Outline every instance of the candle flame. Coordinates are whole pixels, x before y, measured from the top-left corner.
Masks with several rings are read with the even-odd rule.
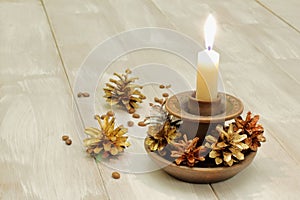
[[[216,21],[214,17],[210,14],[207,19],[205,23],[204,28],[205,43],[206,49],[211,50],[212,50],[215,36],[216,32]]]

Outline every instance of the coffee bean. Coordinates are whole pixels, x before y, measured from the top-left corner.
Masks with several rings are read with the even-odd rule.
[[[140,115],[136,113],[135,113],[131,116],[134,118],[140,118]]]
[[[71,145],[72,144],[72,140],[70,139],[68,139],[64,142],[68,145]]]
[[[110,110],[111,111],[109,111],[105,114],[111,117],[114,116],[114,112]]]
[[[62,138],[63,141],[65,141],[69,139],[69,136],[65,135],[63,135]]]
[[[166,87],[164,85],[160,85],[159,87],[160,89],[164,89]]]
[[[146,122],[138,122],[138,126],[139,126],[143,127],[147,125],[147,124],[144,123]]]
[[[134,124],[134,122],[132,121],[128,121],[127,123],[128,127],[132,127]]]
[[[165,97],[169,97],[169,94],[167,93],[163,93],[162,96]]]
[[[136,111],[135,110],[134,108],[130,108],[128,112],[131,114],[132,114]]]
[[[85,97],[89,97],[91,95],[89,93],[85,92],[81,94],[83,95],[81,96]]]
[[[158,103],[160,102],[160,99],[157,97],[156,98],[155,96],[154,101]]]
[[[82,97],[83,95],[80,91],[77,95],[78,98]]]
[[[117,179],[121,178],[120,177],[120,174],[117,172],[113,172],[112,174],[112,178]]]

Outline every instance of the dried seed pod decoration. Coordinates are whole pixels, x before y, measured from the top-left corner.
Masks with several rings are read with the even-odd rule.
[[[109,79],[109,83],[106,83],[106,87],[104,88],[103,89],[105,93],[104,97],[106,98],[106,101],[112,105],[114,105],[118,104],[125,107],[126,108],[128,112],[134,110],[138,108],[138,104],[143,102],[144,99],[146,99],[146,96],[141,93],[140,89],[142,89],[142,86],[136,84],[132,84],[138,79],[137,77],[129,78],[129,74],[131,74],[131,70],[127,69],[126,70],[124,74],[113,73],[118,78],[116,79]]]
[[[265,136],[263,135],[264,131],[264,129],[262,125],[258,124],[259,116],[260,115],[255,115],[254,117],[250,116],[253,114],[250,112],[248,112],[245,120],[243,120],[241,116],[237,117],[235,120],[235,127],[242,130],[243,132],[244,133],[248,135],[247,139],[245,139],[245,143],[249,146],[252,151],[257,151],[258,147],[262,146],[261,145],[261,142],[265,142],[266,140]]]
[[[247,138],[247,134],[241,134],[242,130],[240,129],[236,130],[235,132],[234,127],[232,123],[228,127],[224,129],[221,125],[217,126],[216,129],[217,130],[219,134],[219,138],[218,139],[213,136],[210,135],[205,137],[207,142],[204,146],[211,148],[211,150],[209,154],[209,157],[215,159],[215,163],[218,165],[222,163],[226,166],[232,166],[233,164],[242,160],[244,160],[244,155],[243,151],[249,148],[249,146],[243,142]]]
[[[165,147],[167,145],[173,142],[176,138],[180,136],[180,133],[178,133],[176,127],[172,126],[171,126],[169,121],[167,121],[163,124],[160,124],[152,125],[148,127],[148,135],[145,141],[146,145],[148,146],[151,151],[162,151]]]
[[[115,128],[115,118],[116,117],[112,116],[105,115],[103,120],[99,115],[96,115],[95,117],[99,123],[100,129],[91,127],[90,128],[86,128],[84,132],[91,137],[84,139],[84,144],[87,148],[87,152],[92,156],[96,156],[100,154],[101,154],[103,158],[107,158],[107,157],[116,155],[124,151],[125,148],[130,146],[130,142],[127,142],[128,136],[125,136],[126,132],[127,134],[127,129],[122,126],[117,126],[119,127]]]
[[[176,150],[171,151],[171,157],[175,157],[176,158],[175,163],[178,165],[183,164],[192,167],[197,163],[200,161],[204,161],[205,157],[208,152],[206,147],[202,146],[197,146],[199,139],[200,138],[196,137],[192,140],[187,140],[187,138],[185,134],[182,141],[181,139],[178,143],[171,144]]]
[[[146,117],[144,121],[140,122],[140,125],[149,125],[148,130],[148,135],[146,139],[146,143],[151,151],[162,151],[168,144],[173,143],[175,139],[181,136],[181,135],[177,130],[181,122],[181,120],[177,119],[168,113],[165,108],[165,105],[167,98],[163,98],[165,99],[160,99],[155,102],[159,104],[153,104],[151,105],[150,116]],[[159,98],[155,98],[153,99],[157,99]]]

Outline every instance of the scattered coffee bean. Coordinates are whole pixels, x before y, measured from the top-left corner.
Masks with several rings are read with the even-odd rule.
[[[166,87],[164,85],[160,85],[159,87],[160,89],[164,89]]]
[[[70,139],[68,139],[64,142],[68,145],[71,145],[72,144],[72,140]]]
[[[134,122],[132,121],[128,121],[127,123],[128,127],[132,127],[134,124]]]
[[[121,178],[120,177],[120,174],[117,172],[113,172],[112,174],[112,178],[117,179]]]
[[[159,103],[160,99],[157,97],[155,97],[154,100],[155,102]]]
[[[108,115],[110,117],[114,116],[114,112],[110,110],[111,111],[109,111],[105,114]]]
[[[143,127],[147,125],[145,122],[141,121],[142,122],[138,122],[138,126],[139,126]]]
[[[83,95],[81,96],[85,97],[89,97],[91,95],[89,93],[85,92],[81,94]]]
[[[82,97],[83,95],[80,91],[77,95],[78,98]]]
[[[160,104],[161,104],[165,101],[162,99],[158,99],[160,98],[156,97],[155,96],[154,101]]]
[[[134,118],[140,118],[140,115],[136,113],[135,113],[131,116]]]
[[[165,97],[169,97],[169,94],[167,93],[163,93],[162,96]]]
[[[152,108],[153,104],[154,103],[149,103],[149,107],[150,105]]]
[[[135,110],[134,108],[130,108],[128,112],[131,114],[132,114],[136,111]]]
[[[63,135],[62,138],[63,141],[65,141],[69,139],[69,136],[65,135]]]
[[[162,104],[164,103],[164,100],[163,99],[159,99],[159,102],[157,103]]]

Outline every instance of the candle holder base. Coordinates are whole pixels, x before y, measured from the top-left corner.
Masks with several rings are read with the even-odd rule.
[[[250,165],[256,155],[256,152],[251,152],[246,156],[244,160],[230,167],[223,166],[221,167],[195,167],[179,166],[172,162],[161,156],[156,152],[151,152],[147,145],[144,146],[146,150],[151,159],[167,173],[172,176],[179,180],[191,183],[198,183],[203,184],[214,183],[226,180],[234,176],[243,170]]]
[[[216,128],[219,124],[223,125],[225,121],[233,119],[238,116],[243,112],[243,105],[240,99],[225,93],[219,93],[217,99],[212,102],[205,102],[197,100],[194,97],[195,91],[187,91],[175,95],[169,98],[166,103],[166,109],[169,113],[182,120],[182,123],[179,128],[179,132],[187,135],[188,139],[199,138],[198,145],[202,145],[206,135]],[[196,183],[212,183],[222,181],[232,177],[244,169],[251,163],[257,152],[251,152],[245,156],[245,160],[230,167],[219,167],[214,164],[210,165],[201,165],[194,167],[179,166],[174,163],[174,159],[161,156],[156,152],[151,152],[147,145],[145,143],[145,148],[152,160],[158,164],[165,171],[176,178],[187,182]]]

